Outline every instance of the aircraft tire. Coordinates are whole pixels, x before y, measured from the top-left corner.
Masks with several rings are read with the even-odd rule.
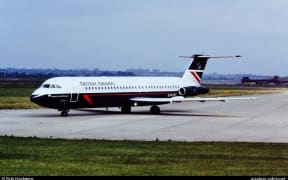
[[[150,113],[153,114],[160,114],[160,107],[155,105],[153,105],[150,109]]]
[[[68,111],[67,110],[63,110],[62,112],[61,110],[61,116],[63,117],[67,117],[68,115]]]

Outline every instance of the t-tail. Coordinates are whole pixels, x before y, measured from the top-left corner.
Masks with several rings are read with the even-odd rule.
[[[209,89],[204,87],[201,87],[201,83],[204,71],[206,67],[208,60],[212,58],[236,58],[241,57],[240,55],[232,56],[211,56],[207,55],[195,54],[196,55],[188,56],[180,56],[178,57],[185,58],[189,58],[194,59],[189,67],[185,72],[182,78],[183,86],[184,87],[180,89],[179,94],[179,95],[186,96],[196,96],[200,94],[205,94],[209,93]]]

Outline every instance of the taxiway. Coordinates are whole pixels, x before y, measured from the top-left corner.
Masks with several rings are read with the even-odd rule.
[[[0,135],[8,135],[28,137],[64,138],[71,139],[96,139],[119,140],[156,140],[164,141],[168,140],[177,141],[219,141],[272,142],[288,143],[288,94],[283,93],[281,94],[258,95],[256,100],[231,101],[227,102],[186,103],[165,105],[161,106],[161,115],[153,115],[149,114],[149,107],[132,108],[132,113],[127,115],[121,114],[118,108],[110,108],[108,113],[105,109],[93,109],[71,110],[68,117],[60,117],[59,111],[51,109],[19,110],[0,110]]]

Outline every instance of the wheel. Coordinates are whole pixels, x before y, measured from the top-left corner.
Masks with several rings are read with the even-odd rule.
[[[131,113],[131,107],[129,106],[124,106],[126,107],[121,107],[121,113],[122,113],[126,114]]]
[[[160,114],[160,107],[155,105],[150,108],[150,113],[153,114]]]
[[[67,110],[63,110],[62,112],[61,110],[61,116],[64,117],[68,116],[68,111]]]

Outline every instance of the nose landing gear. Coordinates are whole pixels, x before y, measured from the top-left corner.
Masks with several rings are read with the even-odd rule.
[[[68,116],[68,114],[69,110],[58,110],[61,111],[61,116],[64,117]]]

